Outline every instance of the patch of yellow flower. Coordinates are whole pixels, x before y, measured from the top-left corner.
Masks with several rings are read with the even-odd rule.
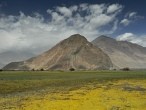
[[[117,81],[112,81],[102,84],[90,84],[85,87],[79,88],[81,89],[65,92],[61,92],[41,95],[39,96],[33,95],[22,101],[20,105],[10,109],[19,110],[146,110],[146,80],[119,80]]]

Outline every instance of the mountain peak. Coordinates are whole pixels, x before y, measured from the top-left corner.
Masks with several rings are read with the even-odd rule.
[[[146,68],[146,49],[141,46],[131,43],[127,41],[118,41],[115,39],[109,37],[103,36],[101,36],[92,41],[92,45],[93,44],[97,47],[101,48],[103,52],[105,52],[110,58],[115,68],[122,68],[126,67],[138,69],[139,67],[139,69]]]
[[[83,36],[79,34],[75,34],[73,35],[72,35],[68,38],[62,41],[61,44],[62,45],[69,45],[67,44],[72,45],[78,45],[76,44],[80,45],[84,44],[88,42],[86,38]]]
[[[91,42],[94,44],[101,42],[100,43],[102,42],[107,43],[113,43],[117,41],[113,38],[105,36],[106,35],[102,35],[98,37]]]
[[[75,35],[71,35],[68,39],[73,40],[77,40],[78,41],[83,40],[87,41],[87,39],[83,36],[79,34],[73,34]]]
[[[95,39],[102,40],[116,40],[110,37],[104,36],[106,35],[102,35],[98,37]]]

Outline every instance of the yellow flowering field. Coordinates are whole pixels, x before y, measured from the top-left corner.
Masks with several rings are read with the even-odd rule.
[[[145,71],[138,74],[135,72],[131,73],[127,72],[123,72],[119,73],[115,72],[94,72],[76,73],[74,72],[70,73],[54,73],[55,77],[54,79],[51,75],[53,75],[46,72],[41,74],[47,77],[52,77],[47,79],[43,78],[38,80],[37,78],[31,78],[27,83],[28,78],[23,79],[5,79],[0,81],[1,86],[4,80],[5,81],[5,89],[6,93],[3,93],[4,89],[1,89],[0,100],[0,110],[146,110],[146,88]],[[15,90],[7,91],[11,87],[16,88],[16,92]],[[65,81],[64,77],[68,77],[67,76],[65,76],[69,74],[68,78]],[[7,81],[12,81],[13,86],[10,86],[10,82]],[[30,74],[33,74],[32,77],[37,76],[31,72]],[[21,74],[26,75],[26,73],[18,73]],[[41,73],[37,73],[35,74],[40,75]],[[60,78],[56,75],[60,75],[61,74]],[[31,80],[35,82],[28,82]],[[32,87],[34,83],[35,88]],[[26,88],[21,88],[23,86]],[[29,86],[26,84],[29,83]],[[0,77],[2,77],[1,73]],[[18,81],[19,80],[19,85],[17,80]],[[17,83],[17,84],[13,82],[17,82]],[[27,82],[25,83],[23,81]],[[20,89],[19,86],[17,86],[20,85]]]

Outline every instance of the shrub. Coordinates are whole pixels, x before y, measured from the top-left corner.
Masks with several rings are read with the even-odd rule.
[[[121,70],[125,71],[129,71],[131,69],[127,67],[126,67]]]
[[[0,72],[4,70],[0,69]]]
[[[42,69],[41,67],[40,71],[44,71],[43,67]]]
[[[113,69],[115,71],[118,69]]]
[[[35,71],[35,69],[32,69],[32,71]]]
[[[75,69],[73,68],[68,69],[71,71],[75,71]]]

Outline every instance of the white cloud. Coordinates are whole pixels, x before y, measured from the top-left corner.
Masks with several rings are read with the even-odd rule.
[[[140,19],[144,19],[144,16],[138,15],[138,13],[136,12],[131,12],[127,14],[126,17],[130,19],[136,20]]]
[[[34,13],[34,16],[25,15],[22,11],[19,16],[10,15],[6,16],[2,16],[0,19],[0,53],[3,52],[11,50],[26,50],[35,53],[40,53],[44,51],[45,50],[47,50],[53,46],[58,42],[70,36],[70,35],[78,33],[83,35],[87,37],[89,39],[87,40],[92,40],[96,37],[102,34],[111,34],[115,32],[117,30],[119,21],[118,19],[118,15],[122,9],[123,6],[116,4],[109,5],[103,4],[82,4],[78,5],[74,5],[69,7],[62,6],[64,7],[59,6],[53,9],[48,9],[47,12],[50,19],[46,20],[42,15],[38,13]],[[106,29],[107,26],[110,26],[110,29]]]
[[[114,4],[110,5],[107,9],[107,13],[113,13],[120,10],[121,8],[122,10],[122,6],[118,4]]]
[[[90,25],[91,23],[93,28],[95,25],[95,28],[103,26],[113,21],[114,17],[106,15],[107,14],[100,14],[99,16],[91,18],[90,21]],[[97,24],[98,24],[98,25],[97,26]]]
[[[137,12],[129,12],[131,13],[127,13],[123,19],[122,19],[120,23],[124,25],[124,26],[128,26],[129,24],[134,22],[139,19],[143,19],[144,17],[137,14]]]
[[[64,16],[68,17],[72,16],[72,11],[66,7],[57,7],[57,11],[64,15]]]
[[[124,25],[125,26],[129,25],[131,21],[127,19],[123,19],[123,21],[122,19],[120,23]]]
[[[77,11],[78,10],[78,6],[74,5],[75,6],[71,6],[70,9],[72,12]]]
[[[117,40],[126,41],[130,41],[134,38],[135,38],[133,33],[125,33],[123,34],[118,36],[117,39]]]
[[[100,14],[104,13],[104,12],[107,8],[108,7],[104,5],[106,4],[97,5],[99,4],[93,4],[95,5],[90,5],[89,8],[89,12],[92,14],[100,15]],[[86,10],[87,10],[87,9],[86,8]]]
[[[122,41],[127,41],[138,44],[142,46],[146,47],[146,35],[143,35],[139,36],[132,33],[126,33],[119,35],[117,38],[117,40]]]
[[[82,11],[86,10],[91,6],[87,6],[90,4],[84,3],[79,5],[80,11]]]
[[[135,16],[136,16],[137,12],[132,12],[130,13],[129,14],[129,18],[131,18]]]

